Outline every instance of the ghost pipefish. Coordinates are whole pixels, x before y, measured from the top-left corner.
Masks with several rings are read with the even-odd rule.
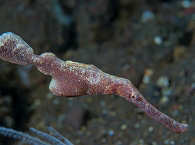
[[[107,94],[107,95],[114,94],[120,96],[124,98],[129,102],[131,102],[145,112],[148,116],[164,125],[166,127],[177,133],[184,133],[188,128],[188,124],[180,123],[171,118],[157,109],[147,101],[130,81],[124,78],[122,78],[105,73],[95,66],[76,62],[68,61],[64,61],[58,58],[52,53],[47,52],[40,55],[34,54],[33,49],[19,36],[11,32],[7,32],[0,36],[0,57],[2,60],[21,65],[33,64],[38,70],[44,74],[52,77],[49,87],[50,91],[55,95],[60,96],[64,96],[68,97],[75,96]]]

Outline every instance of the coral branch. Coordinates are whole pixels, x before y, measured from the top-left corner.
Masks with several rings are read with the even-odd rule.
[[[54,129],[55,128],[49,127],[48,129],[50,133],[55,134],[53,135],[49,135],[49,134],[38,130],[34,128],[30,128],[30,131],[36,135],[38,136],[32,136],[26,133],[22,132],[9,128],[1,127],[0,125],[0,134],[6,137],[8,137],[19,140],[23,143],[31,145],[73,145],[68,139],[64,137],[58,132]],[[42,138],[43,140],[39,139]]]
[[[133,85],[129,80],[115,76],[105,73],[93,65],[89,65],[76,62],[68,61],[64,61],[58,58],[52,53],[44,53],[40,55],[35,55],[32,48],[27,44],[18,36],[10,32],[0,35],[0,58],[3,60],[22,65],[32,64],[36,66],[38,70],[46,75],[51,75],[52,79],[49,86],[50,91],[54,94],[58,96],[65,96],[69,97],[74,96],[90,95],[107,94],[114,94],[123,97],[130,102],[134,103],[138,107],[144,111],[148,116],[161,123],[165,126],[173,131],[178,133],[182,133],[186,131],[189,125],[180,123],[174,120],[166,115],[162,113],[149,103],[145,99]]]

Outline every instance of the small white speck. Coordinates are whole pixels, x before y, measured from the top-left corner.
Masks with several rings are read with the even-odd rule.
[[[191,1],[187,0],[183,0],[185,1],[181,1],[183,2],[181,3],[184,8],[189,8],[191,5]]]
[[[154,37],[154,40],[155,44],[160,45],[161,45],[163,41],[161,36],[158,36]]]
[[[147,10],[145,11],[144,11],[141,17],[141,21],[144,22],[146,22],[150,20],[154,19],[155,16],[154,15],[152,11]]]
[[[157,85],[161,87],[168,87],[169,85],[169,81],[168,77],[164,76],[161,76],[157,81]]]
[[[152,132],[154,129],[151,125],[148,129],[149,132]]]
[[[170,99],[166,96],[163,96],[160,100],[160,104],[166,104],[169,100]]]
[[[175,141],[171,140],[170,143],[171,145],[175,145]]]
[[[111,128],[108,132],[109,137],[110,136],[113,136],[114,134],[114,132]]]
[[[127,125],[125,124],[124,123],[121,127],[121,130],[126,130],[127,129]]]

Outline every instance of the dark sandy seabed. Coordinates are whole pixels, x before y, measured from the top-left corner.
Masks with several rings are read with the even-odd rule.
[[[172,0],[99,0],[92,1],[88,0],[9,0],[11,1],[0,0],[0,33],[11,31],[19,35],[35,49],[35,53],[39,54],[48,51],[52,52],[62,59],[76,61],[95,65],[104,71],[109,73],[130,79],[145,97],[149,101],[160,110],[177,120],[189,124],[189,131],[183,134],[175,134],[149,118],[140,110],[120,97],[116,96],[85,96],[77,98],[69,98],[54,96],[49,92],[48,88],[50,77],[45,76],[31,66],[24,67],[0,61],[0,125],[3,126],[27,132],[29,127],[33,127],[46,132],[48,126],[52,126],[70,140],[76,145],[195,145],[195,101],[195,2]],[[7,138],[0,137],[0,144],[4,145],[21,144]]]

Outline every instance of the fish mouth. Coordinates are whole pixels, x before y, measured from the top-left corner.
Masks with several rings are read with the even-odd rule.
[[[160,123],[174,132],[178,133],[182,133],[188,130],[188,124],[180,123],[173,119],[167,115],[161,112],[155,107],[146,100],[141,94],[142,93],[139,93],[137,89],[136,91],[135,89],[136,95],[134,95],[134,99],[131,100],[131,102],[137,106],[139,108],[146,113],[146,115]]]

